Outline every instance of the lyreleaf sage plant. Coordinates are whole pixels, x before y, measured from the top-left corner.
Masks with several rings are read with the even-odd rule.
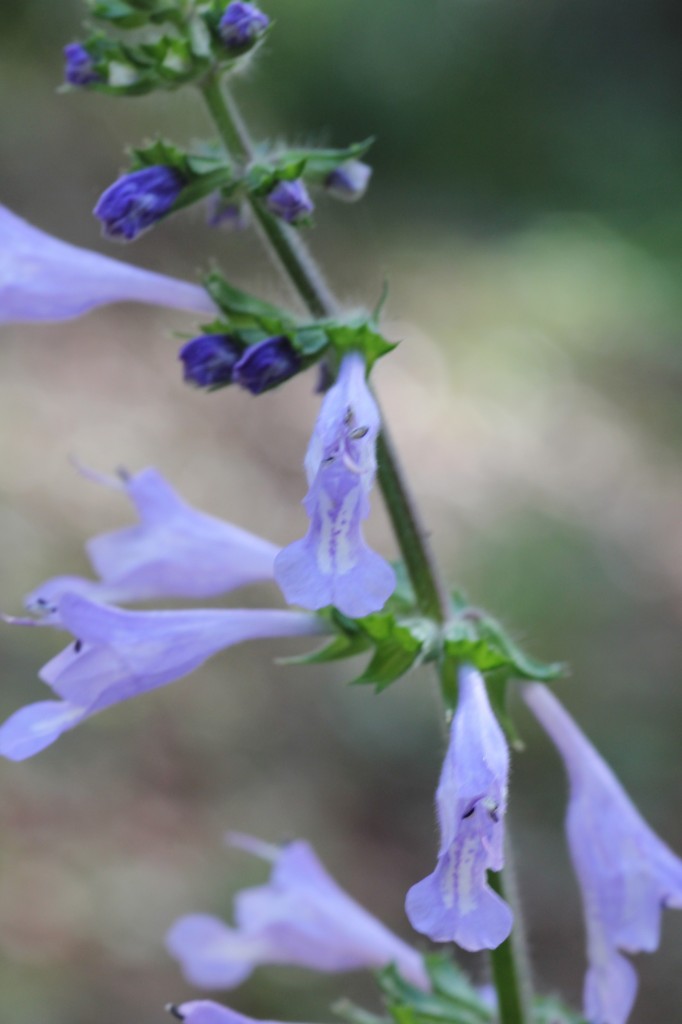
[[[237,894],[233,926],[210,913],[190,914],[174,922],[165,942],[189,982],[205,989],[236,987],[260,965],[279,964],[333,972],[373,968],[391,1020],[407,1024],[626,1024],[636,995],[637,975],[624,954],[658,947],[661,906],[682,907],[682,863],[646,826],[601,758],[544,685],[562,674],[562,666],[532,660],[493,617],[444,584],[370,382],[374,364],[396,347],[381,334],[381,301],[372,312],[346,312],[337,301],[301,238],[320,199],[360,200],[373,177],[366,158],[372,139],[335,149],[254,143],[226,84],[256,59],[273,26],[269,14],[242,0],[86,0],[97,30],[65,47],[65,90],[128,97],[195,87],[218,136],[183,147],[161,138],[130,152],[130,167],[103,191],[94,211],[108,240],[131,242],[194,204],[207,204],[209,226],[256,227],[292,287],[299,306],[293,311],[239,290],[213,265],[198,286],[146,271],[52,238],[0,206],[0,323],[68,319],[110,302],[139,301],[195,312],[198,322],[177,353],[185,381],[205,394],[239,386],[257,399],[312,368],[323,397],[305,457],[307,533],[280,546],[190,507],[153,469],[99,480],[125,493],[140,519],[135,525],[93,538],[85,545],[95,579],[65,574],[43,582],[25,599],[29,615],[5,621],[70,633],[72,640],[39,673],[55,697],[17,710],[0,728],[0,753],[14,761],[29,758],[96,713],[188,675],[224,648],[256,638],[322,637],[325,646],[293,660],[311,666],[366,654],[365,666],[353,681],[382,691],[420,664],[437,669],[449,738],[435,800],[441,839],[434,871],[408,889],[405,907],[412,926],[435,943],[489,951],[493,990],[476,988],[447,952],[417,949],[387,928],[336,884],[305,841],[278,846],[234,834],[229,840],[272,863],[270,881]],[[585,905],[589,965],[582,1018],[553,997],[533,997],[505,860],[505,819],[511,746],[519,745],[505,700],[515,679],[526,680],[524,697],[556,743],[571,781],[567,834]],[[149,600],[216,598],[246,584],[275,581],[286,603],[298,607],[135,610],[123,606]],[[362,532],[375,482],[384,499],[401,559],[394,566],[367,545]],[[251,1019],[207,999],[168,1006],[172,1016],[189,1024],[253,1024]],[[340,1012],[348,1024],[384,1024],[387,1019],[346,1003]]]

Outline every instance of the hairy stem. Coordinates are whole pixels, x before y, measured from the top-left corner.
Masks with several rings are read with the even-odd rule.
[[[395,534],[422,613],[438,622],[446,622],[450,614],[447,595],[431,551],[427,535],[384,422],[377,444],[378,479]],[[299,234],[270,214],[259,198],[250,198],[251,206],[265,243],[299,298],[313,317],[320,318],[336,315],[338,305],[317,265]],[[491,953],[494,983],[497,990],[500,1024],[529,1024],[530,1016],[527,1010],[529,980],[523,980],[520,966],[526,962],[519,955],[514,936]],[[234,100],[222,88],[216,72],[206,77],[201,89],[210,113],[230,157],[239,162],[247,162],[253,157],[253,145]],[[503,897],[503,877],[490,872],[490,884]]]
[[[525,945],[525,938],[522,919],[518,911],[518,904],[512,856],[509,842],[507,842],[505,854],[506,865],[502,872],[488,872],[489,884],[494,891],[512,906],[515,916],[515,926],[510,936],[503,943],[490,953],[493,979],[497,993],[500,1024],[525,1024],[531,1020],[530,1006],[531,998],[530,974]]]

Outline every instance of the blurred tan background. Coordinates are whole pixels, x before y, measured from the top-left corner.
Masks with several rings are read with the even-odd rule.
[[[334,1],[265,5],[278,22],[262,60],[239,88],[258,134],[342,144],[376,132],[375,179],[365,203],[351,208],[320,200],[312,243],[348,306],[375,302],[385,276],[391,283],[386,329],[403,344],[377,371],[377,384],[438,551],[453,581],[504,618],[537,657],[569,659],[573,672],[560,690],[660,835],[682,853],[680,620],[682,604],[680,264],[682,132],[679,119],[682,18],[671,0],[526,0]],[[283,643],[234,649],[181,683],[100,715],[27,764],[0,764],[0,1018],[14,1024],[158,1024],[164,1003],[193,996],[162,949],[162,934],[178,914],[198,910],[228,914],[234,890],[265,875],[243,855],[220,848],[227,827],[272,839],[307,836],[343,885],[407,938],[402,900],[408,886],[431,869],[437,840],[431,804],[441,758],[440,728],[430,675],[414,674],[377,700],[370,690],[346,688],[344,668],[272,668],[272,656],[298,649]],[[257,400],[243,393],[200,394],[182,386],[173,331],[195,331],[193,318],[127,306],[101,311],[69,324],[4,328],[0,350],[0,502],[2,609],[19,610],[23,594],[51,573],[86,572],[85,538],[129,520],[123,499],[80,479],[68,463],[70,454],[99,469],[156,465],[194,504],[285,544],[304,530],[302,458],[318,404],[308,378]],[[31,221],[66,239],[190,279],[214,255],[234,282],[275,299],[288,295],[251,237],[211,232],[193,210],[123,250],[103,243],[90,210],[124,164],[123,147],[161,130],[181,142],[210,131],[199,102],[183,94],[126,101],[86,95],[58,96],[62,45],[80,35],[78,0],[0,0],[0,200]],[[520,708],[528,752],[516,759],[510,814],[538,984],[578,1000],[585,963],[581,916],[561,830],[566,790],[557,758]],[[328,1004],[342,993],[373,1000],[367,979],[264,968],[228,1001],[253,1015],[290,1020],[331,1020]],[[61,646],[57,635],[5,628],[0,638],[2,716],[47,694],[35,673]],[[661,953],[637,960],[642,989],[632,1024],[679,1019],[682,915],[667,915]],[[369,534],[385,555],[395,555],[377,493]],[[229,601],[278,602],[274,586]],[[485,980],[485,963],[471,959],[478,978]]]

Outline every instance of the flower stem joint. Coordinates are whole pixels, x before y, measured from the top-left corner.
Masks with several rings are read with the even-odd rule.
[[[179,171],[166,165],[158,165],[144,168],[122,176],[103,193],[93,212],[103,224],[105,237],[122,241],[132,241],[171,211],[186,183]]]

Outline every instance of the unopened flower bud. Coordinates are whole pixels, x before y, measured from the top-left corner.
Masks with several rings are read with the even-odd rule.
[[[267,194],[266,203],[269,210],[289,224],[297,224],[307,219],[315,208],[304,183],[300,178],[292,181],[281,181]]]
[[[234,0],[227,7],[221,18],[218,31],[222,41],[228,49],[241,50],[253,46],[269,26],[271,20],[253,4],[239,0]]]
[[[301,368],[301,358],[288,337],[282,335],[266,339],[248,347],[234,368],[232,380],[256,396],[294,376]]]
[[[183,346],[179,353],[179,359],[184,363],[184,380],[201,388],[213,388],[231,383],[233,378],[233,370],[243,353],[245,347],[236,337],[226,334],[206,334],[193,339]]]
[[[210,227],[221,228],[227,231],[241,232],[247,229],[250,223],[249,209],[244,203],[232,200],[225,200],[218,191],[209,197],[207,204],[207,222]]]
[[[156,165],[139,170],[123,176],[111,185],[101,196],[93,212],[103,222],[105,235],[112,239],[131,241],[170,211],[186,183],[178,170],[165,165]]]
[[[349,160],[335,168],[325,179],[324,186],[327,192],[336,199],[347,202],[353,202],[362,198],[366,192],[372,173],[372,169],[369,165],[357,160]]]
[[[95,69],[92,57],[81,43],[72,43],[64,47],[63,52],[65,60],[64,76],[67,83],[74,86],[84,86],[103,80]]]

